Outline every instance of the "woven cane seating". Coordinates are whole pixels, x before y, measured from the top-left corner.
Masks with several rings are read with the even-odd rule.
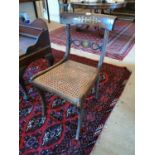
[[[97,77],[98,73],[98,69],[94,67],[93,67],[83,64],[73,61],[69,60],[65,62],[56,67],[40,76],[32,81],[36,84],[46,88],[49,92],[54,93],[64,98],[70,102],[74,104],[79,107],[81,105],[79,105],[82,101],[83,98],[84,100],[84,95],[88,92],[94,83]]]
[[[108,40],[109,31],[113,30],[113,26],[116,18],[117,17],[113,16],[94,14],[83,14],[65,13],[61,14],[60,12],[59,16],[55,16],[56,21],[66,25],[66,33],[67,37],[66,42],[66,51],[62,60],[45,70],[40,72],[33,77],[32,80],[33,85],[35,86],[40,94],[42,100],[43,108],[43,115],[46,115],[46,102],[44,92],[45,91],[49,92],[58,96],[63,99],[64,99],[74,105],[78,108],[78,124],[76,134],[76,140],[78,140],[80,135],[80,130],[84,111],[83,106],[83,102],[87,96],[91,91],[94,86],[95,88],[95,94],[96,100],[98,97],[99,81],[99,77],[100,69],[102,65],[106,51],[106,47]],[[76,42],[71,36],[71,25],[84,24],[95,24],[93,23],[99,24],[103,27],[104,35],[100,45],[96,45],[96,50],[100,48],[100,57],[97,66],[95,67],[83,64],[79,62],[73,61],[69,59],[71,44]],[[91,48],[95,49],[93,46],[94,44],[88,41],[79,41],[87,48]]]

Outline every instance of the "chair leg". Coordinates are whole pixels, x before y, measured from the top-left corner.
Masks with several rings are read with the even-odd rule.
[[[27,95],[27,91],[25,85],[25,83],[22,77],[20,77],[19,80],[19,82],[23,89],[26,95]]]
[[[78,110],[78,125],[76,133],[76,140],[79,140],[79,137],[82,123],[83,116],[84,110],[80,107]]]
[[[25,81],[24,83],[23,75],[25,71],[26,67],[24,68],[20,68],[19,73],[19,83],[23,89],[24,90],[24,94],[26,95],[24,95],[27,100],[28,98],[28,94],[27,90],[25,86]]]
[[[45,58],[48,62],[48,67],[52,66],[54,63],[54,58],[52,54],[50,53],[49,53],[45,55]]]
[[[98,99],[99,97],[99,84],[100,76],[98,76],[95,87],[95,98]]]
[[[45,92],[40,89],[38,87],[37,90],[41,98],[42,104],[42,115],[45,116],[46,114],[46,99],[44,93]]]
[[[26,89],[25,84],[23,79],[19,79],[19,83],[24,91],[24,99],[28,100],[28,93]]]

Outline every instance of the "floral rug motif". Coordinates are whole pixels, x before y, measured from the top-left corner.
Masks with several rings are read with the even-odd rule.
[[[19,146],[19,150],[21,155],[88,155],[92,150],[96,141],[102,130],[106,121],[113,109],[122,92],[131,73],[127,68],[123,67],[119,67],[105,63],[101,70],[100,77],[101,75],[99,94],[99,98],[98,102],[94,97],[94,94],[92,93],[88,96],[84,104],[85,114],[81,130],[79,141],[75,141],[75,136],[77,125],[77,108],[68,102],[50,93],[46,93],[47,113],[44,118],[41,114],[42,110],[42,106],[40,98],[36,90],[32,86],[29,82],[32,76],[39,71],[43,70],[47,68],[47,62],[43,59],[39,59],[29,65],[24,75],[24,78],[27,83],[27,88],[29,97],[28,101],[25,97],[25,94],[21,86],[20,87],[19,97],[20,101],[19,108],[19,135],[20,139]],[[75,56],[71,55],[71,59],[76,61],[80,61],[86,64],[94,66],[96,65],[96,62],[88,59]],[[52,49],[52,52],[55,57],[56,62],[61,59],[63,53]]]
[[[127,54],[128,54],[135,43],[135,23],[134,23],[130,21],[125,21],[117,20],[114,26],[114,27],[113,31],[110,32],[108,45],[107,46],[106,56],[111,58],[119,60],[123,60]],[[87,29],[81,30],[83,31],[78,31],[76,30],[76,26],[72,26],[71,31],[72,38],[75,40],[89,40],[95,43],[101,44],[102,38],[100,32],[93,27],[95,26],[92,26]],[[66,45],[66,38],[65,27],[62,27],[50,32],[50,39],[52,43],[59,45]],[[96,50],[96,51],[90,48],[83,48],[80,44],[80,46],[71,45],[73,46],[71,47],[80,50],[84,51],[82,52],[87,52],[95,54],[99,54],[99,50]],[[59,50],[61,49],[56,49]]]

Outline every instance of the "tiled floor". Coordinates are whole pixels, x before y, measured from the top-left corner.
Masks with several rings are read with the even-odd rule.
[[[94,155],[134,155],[135,147],[135,117],[135,58],[135,47],[133,47],[130,52],[123,61],[120,61],[105,57],[105,62],[112,64],[114,64],[120,66],[126,66],[132,73],[122,94],[118,102],[108,120],[93,150],[91,154]],[[79,55],[93,59],[97,59],[97,56],[93,54],[87,54],[77,50],[72,50],[71,53]],[[61,26],[63,25],[61,25],[53,22],[49,24],[48,25],[50,31],[51,31]],[[62,47],[61,45],[60,49],[64,49],[63,45]],[[57,45],[52,44],[52,48],[53,47]]]

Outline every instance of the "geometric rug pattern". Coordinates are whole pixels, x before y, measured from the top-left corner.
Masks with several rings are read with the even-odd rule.
[[[27,83],[26,85],[30,99],[26,99],[24,92],[20,85],[19,100],[19,117],[19,135],[20,139],[19,146],[19,150],[21,155],[89,155],[91,152],[104,126],[104,125],[116,104],[122,92],[131,73],[128,69],[124,67],[120,67],[108,64],[105,63],[102,67],[100,74],[99,97],[98,101],[95,99],[93,93],[90,93],[84,103],[84,107],[85,113],[80,136],[79,141],[75,141],[75,136],[76,132],[78,115],[77,114],[77,108],[68,102],[52,94],[46,92],[47,113],[44,118],[41,113],[42,109],[41,100],[39,96],[37,91],[32,87],[31,82],[31,77],[38,72],[47,68],[47,62],[43,59],[38,59],[30,64],[26,70],[24,74],[24,78]],[[96,61],[88,60],[88,59],[72,55],[71,54],[71,59],[76,61],[80,61],[86,64],[94,66],[96,65]],[[62,57],[63,52],[52,50],[56,62],[60,60]]]
[[[106,56],[111,58],[119,60],[123,60],[125,57],[129,52],[135,43],[135,23],[129,21],[125,21],[117,20],[115,23],[113,31],[110,32],[109,39],[107,46]],[[96,43],[100,44],[102,41],[102,36],[100,32],[102,32],[97,29],[98,26],[93,25],[88,28],[81,31],[77,31],[76,26],[72,26],[71,29],[71,34],[73,39],[76,40],[89,40],[95,43]],[[50,32],[50,38],[51,42],[57,45],[66,45],[66,36],[65,27],[62,27]],[[99,54],[99,50],[93,50],[90,48],[84,48],[80,45],[81,46],[72,45],[72,48],[78,49],[84,51],[82,52],[87,52],[95,54]],[[56,49],[59,50],[61,49]]]

